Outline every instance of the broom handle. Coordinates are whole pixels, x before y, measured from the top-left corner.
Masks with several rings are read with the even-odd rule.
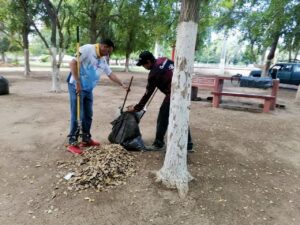
[[[143,110],[143,112],[140,118],[141,121],[141,119],[145,113],[147,109],[147,108],[150,104],[156,93],[158,89],[159,88],[156,88],[151,96]]]
[[[78,25],[76,31],[77,35],[77,54],[76,52],[77,58],[77,68],[78,78],[80,82],[80,56],[79,49],[80,45],[79,40],[79,27]],[[80,93],[77,93],[77,120],[79,123],[80,119]]]
[[[123,113],[123,110],[127,99],[128,93],[129,93],[133,78],[133,76],[132,76],[127,90],[126,93],[126,95],[121,109],[121,113]]]

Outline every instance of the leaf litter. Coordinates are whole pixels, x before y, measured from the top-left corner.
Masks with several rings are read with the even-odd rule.
[[[95,189],[97,191],[102,191],[112,187],[117,186],[124,184],[127,177],[133,176],[136,172],[136,166],[135,159],[134,155],[126,150],[122,146],[115,144],[107,144],[100,147],[93,147],[87,148],[83,154],[75,158],[75,160],[66,162],[58,161],[57,164],[59,169],[65,169],[64,174],[69,173],[66,171],[72,171],[72,177],[66,181],[68,185],[68,190],[73,190],[78,191],[91,188]]]

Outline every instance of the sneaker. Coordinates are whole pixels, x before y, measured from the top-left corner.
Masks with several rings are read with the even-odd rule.
[[[96,146],[100,146],[100,142],[90,139],[90,141],[88,142],[81,142],[80,147],[87,147]]]
[[[187,152],[190,153],[195,152],[195,150],[193,150],[193,143],[192,142],[188,142],[187,147]]]
[[[165,149],[164,145],[163,147],[162,145],[161,147],[156,145],[153,145],[149,146],[145,146],[144,151],[161,151]]]
[[[196,151],[193,149],[187,149],[187,152],[190,153],[194,153]]]
[[[68,151],[74,154],[82,154],[83,152],[80,148],[79,146],[75,145],[70,145],[67,147],[67,151]]]

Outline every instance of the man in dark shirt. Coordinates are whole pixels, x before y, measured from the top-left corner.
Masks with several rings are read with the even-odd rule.
[[[148,82],[146,87],[146,91],[144,95],[141,99],[139,103],[133,107],[129,107],[127,111],[141,111],[144,107],[156,88],[157,88],[166,95],[161,105],[158,116],[157,121],[156,135],[154,143],[150,146],[146,147],[146,150],[150,150],[154,151],[163,149],[165,144],[164,139],[168,126],[170,103],[171,86],[174,66],[174,62],[165,57],[157,58],[156,60],[152,53],[148,51],[143,51],[139,56],[139,60],[136,66],[143,66],[145,69],[150,70],[148,77]],[[188,145],[187,147],[188,151],[192,151],[193,146],[189,128],[188,137]]]

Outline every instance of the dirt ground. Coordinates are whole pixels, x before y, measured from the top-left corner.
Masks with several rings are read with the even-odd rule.
[[[180,199],[176,191],[167,189],[161,185],[154,182],[148,172],[162,168],[164,152],[134,153],[138,169],[137,175],[127,179],[126,184],[103,192],[97,192],[90,190],[79,192],[69,191],[66,185],[57,181],[64,175],[57,165],[57,161],[68,161],[76,157],[65,150],[66,137],[69,127],[69,108],[67,86],[62,82],[63,93],[55,94],[50,92],[51,82],[49,72],[33,72],[31,78],[24,78],[21,72],[1,72],[10,82],[10,95],[0,96],[0,225],[46,224],[65,225],[144,225],[148,224],[167,225],[188,224],[195,225],[300,225],[300,118],[300,105],[294,103],[295,90],[281,88],[279,92],[279,103],[285,105],[285,109],[278,109],[268,114],[254,112],[250,110],[237,110],[221,108],[216,109],[211,107],[211,103],[206,101],[192,101],[190,121],[192,134],[196,152],[188,155],[188,169],[195,179],[189,184],[190,190],[186,199]],[[104,77],[100,85],[95,89],[94,118],[92,132],[94,138],[108,144],[107,136],[111,130],[110,122],[114,119],[117,107],[122,105],[125,92]],[[155,97],[141,123],[140,127],[146,144],[150,144],[154,137],[156,118],[163,95],[159,93]],[[146,74],[133,73],[134,79],[132,91],[129,95],[127,104],[135,104],[143,94],[146,81]],[[129,80],[131,74],[117,73],[122,79]],[[208,93],[200,92],[204,97]]]

